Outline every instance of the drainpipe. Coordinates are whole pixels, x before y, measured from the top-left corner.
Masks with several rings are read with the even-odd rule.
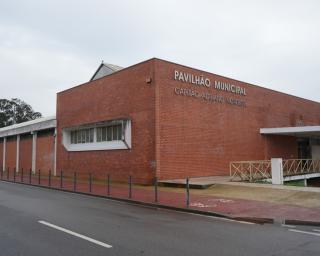
[[[20,146],[20,134],[18,134],[16,138],[16,171],[18,174],[19,170],[20,166],[19,165]]]
[[[6,168],[6,145],[7,139],[5,136],[3,139],[3,164],[2,171],[4,172]]]
[[[36,172],[36,151],[37,137],[37,133],[36,131],[32,131],[31,134],[33,135],[32,142],[32,173],[35,174]]]
[[[53,172],[54,176],[56,176],[56,172],[57,158],[57,128],[55,128],[54,135],[54,160],[53,164],[54,164],[53,168]]]

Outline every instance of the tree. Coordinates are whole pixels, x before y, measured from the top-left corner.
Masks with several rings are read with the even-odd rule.
[[[6,99],[0,99],[0,127],[3,127],[18,123],[20,123],[36,119],[42,117],[42,114],[39,112],[34,112],[34,111],[30,105],[19,99],[15,98],[14,98],[10,100]]]

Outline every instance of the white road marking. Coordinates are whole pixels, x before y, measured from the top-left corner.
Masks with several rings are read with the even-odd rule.
[[[80,234],[69,230],[55,225],[41,220],[37,222],[39,223],[47,226],[61,231],[69,234],[83,239],[98,245],[102,246],[106,248],[112,248],[112,246],[110,245],[99,241],[86,236]]]
[[[305,231],[294,229],[289,229],[289,231],[299,233],[308,234],[309,235],[320,236],[320,233],[317,233]]]
[[[313,231],[318,232],[320,232],[320,230],[318,229],[313,229]]]

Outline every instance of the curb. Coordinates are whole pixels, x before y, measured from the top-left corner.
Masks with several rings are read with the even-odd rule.
[[[159,181],[158,184],[158,186],[166,187],[177,188],[186,188],[186,184],[184,183],[179,183],[163,182]],[[203,185],[199,184],[189,183],[189,188],[194,189],[205,189],[210,187],[215,184],[207,184]]]
[[[251,217],[230,217],[230,219],[237,221],[249,222],[251,223],[264,225],[262,224],[275,224],[275,220],[271,218],[267,218]]]
[[[286,219],[284,224],[289,225],[296,225],[311,226],[320,226],[320,222],[313,221],[297,220],[292,220],[288,219],[287,221]]]
[[[23,185],[30,186],[52,190],[66,192],[76,194],[89,196],[93,197],[106,199],[115,201],[129,203],[129,204],[138,205],[159,209],[163,209],[187,213],[220,218],[235,221],[246,222],[263,225],[264,224],[274,224],[279,223],[279,220],[271,218],[247,217],[238,217],[220,213],[203,211],[194,209],[177,207],[155,203],[151,203],[134,200],[130,199],[122,198],[118,198],[110,196],[104,195],[100,195],[89,193],[51,187],[34,184],[23,183],[6,180],[0,180],[2,182],[4,182]],[[314,221],[299,220],[289,219],[288,220],[284,219],[281,224],[294,225],[316,226],[320,226],[320,222]]]

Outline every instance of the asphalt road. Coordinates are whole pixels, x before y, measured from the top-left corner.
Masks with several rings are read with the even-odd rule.
[[[0,182],[0,255],[6,256],[15,255],[49,256],[58,255],[78,256],[85,255],[137,255],[193,255],[243,255],[247,256],[254,255],[320,255],[320,227],[286,227],[279,225],[252,225],[215,218],[155,209],[87,196],[4,182]]]

